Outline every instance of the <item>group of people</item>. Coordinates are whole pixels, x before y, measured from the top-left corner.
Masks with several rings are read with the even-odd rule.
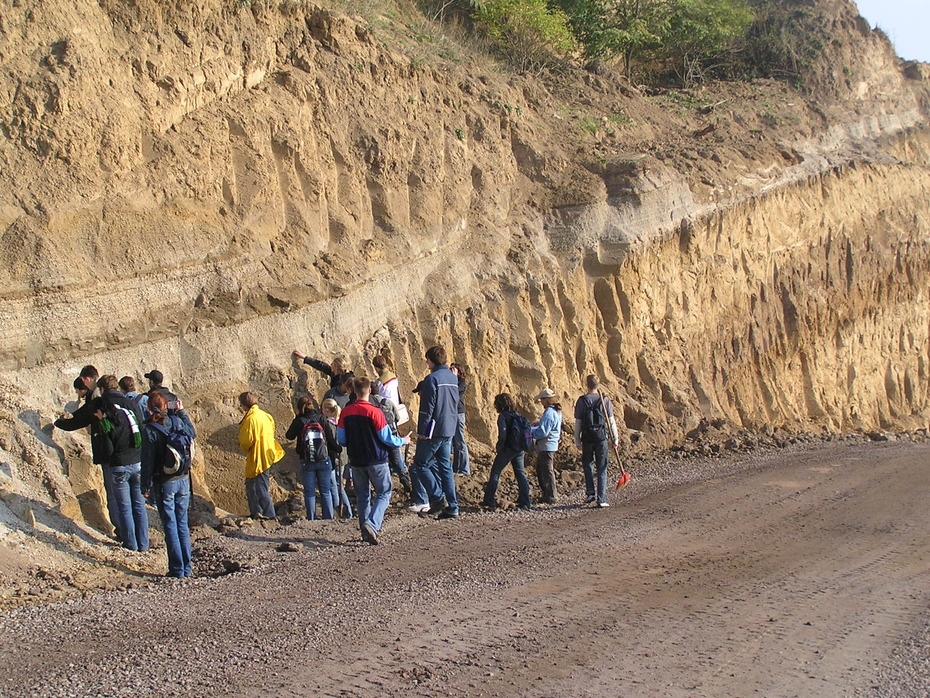
[[[413,390],[420,398],[415,432],[401,436],[401,427],[410,420],[392,364],[380,354],[372,362],[378,378],[353,374],[340,356],[328,364],[295,350],[292,357],[327,376],[331,385],[318,406],[311,395],[299,398],[295,417],[286,433],[286,439],[296,441],[307,518],[316,519],[318,497],[322,519],[353,515],[345,489],[348,482],[354,492],[361,539],[376,545],[392,494],[391,474],[396,474],[411,502],[408,511],[442,520],[460,516],[454,474],[470,474],[470,459],[464,436],[466,375],[464,367],[449,362],[444,347],[432,346],[424,353],[429,374]],[[502,392],[493,401],[499,417],[496,453],[481,505],[488,509],[498,508],[496,495],[502,471],[511,464],[518,484],[518,508],[533,508],[524,463],[526,451],[536,451],[536,472],[544,504],[555,504],[558,491],[554,463],[562,431],[562,409],[555,392],[546,387],[536,397],[544,409],[539,420],[532,425],[517,411],[512,396]],[[586,378],[587,392],[575,403],[575,442],[582,455],[587,503],[607,508],[608,441],[619,442],[611,402],[600,394],[598,377],[591,375]],[[242,449],[250,454],[245,475],[251,516],[271,517],[275,512],[268,491],[267,468],[283,456],[283,449],[273,440],[274,422],[270,415],[260,410],[264,436],[257,436],[254,396],[244,393],[239,402],[248,413],[239,427]],[[408,470],[404,451],[415,442],[414,461]]]
[[[415,431],[401,435],[402,427],[411,421],[391,361],[380,354],[373,361],[376,379],[354,374],[339,356],[329,364],[295,350],[292,357],[326,375],[330,386],[319,403],[309,394],[300,398],[285,438],[296,442],[307,519],[317,519],[317,498],[323,519],[357,517],[362,540],[376,545],[392,495],[392,473],[396,475],[411,501],[408,511],[440,520],[457,519],[460,511],[455,476],[472,472],[465,436],[466,371],[460,364],[451,363],[443,346],[432,346],[424,353],[428,372],[413,391],[420,399]],[[157,369],[145,374],[150,391],[138,394],[132,377],[99,376],[94,366],[86,366],[74,383],[81,404],[71,417],[56,420],[55,426],[66,431],[89,428],[94,462],[102,465],[110,518],[117,537],[127,549],[143,551],[149,548],[146,499],[157,507],[165,532],[170,577],[191,575],[191,548],[187,516],[191,497],[190,464],[196,431],[179,398],[163,385],[164,375]],[[562,433],[562,409],[555,392],[546,387],[536,397],[544,411],[533,425],[517,411],[512,396],[503,392],[494,398],[498,429],[495,455],[481,506],[491,510],[500,507],[496,497],[501,475],[508,464],[513,468],[518,488],[518,508],[533,508],[524,462],[526,451],[534,451],[542,504],[556,503],[557,489],[554,461]],[[260,408],[258,395],[244,391],[237,400],[243,413],[237,437],[245,456],[245,488],[250,517],[272,519],[277,516],[269,488],[269,468],[284,457],[284,448],[276,441],[274,417]],[[574,410],[576,447],[581,451],[587,503],[607,508],[608,441],[619,442],[611,402],[599,393],[597,376],[586,377],[587,392],[578,399]],[[413,462],[408,470],[406,450],[415,443]],[[354,493],[355,513],[348,495],[347,484]]]
[[[73,384],[79,404],[70,417],[57,419],[53,426],[64,431],[89,430],[93,462],[102,466],[109,518],[114,528],[114,535],[127,550],[144,552],[149,549],[147,501],[156,505],[164,529],[169,576],[186,577],[191,575],[191,548],[188,519],[191,494],[190,469],[195,429],[179,398],[163,385],[164,375],[156,369],[145,374],[150,391],[140,394],[136,390],[134,377],[129,376],[101,375],[93,365],[83,367]]]

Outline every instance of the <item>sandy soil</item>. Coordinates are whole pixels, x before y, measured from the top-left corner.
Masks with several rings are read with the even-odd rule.
[[[840,443],[737,460],[687,464],[676,473],[644,473],[605,510],[584,509],[574,501],[534,513],[470,514],[455,522],[422,521],[410,516],[391,518],[378,548],[354,542],[351,524],[303,522],[275,530],[253,529],[205,542],[197,559],[202,571],[224,556],[248,560],[243,571],[221,577],[172,582],[8,613],[0,617],[0,643],[4,664],[0,695],[371,695],[672,696],[919,695],[930,685],[925,646],[930,570],[928,490],[930,445],[903,442],[871,445]],[[297,552],[276,552],[282,541],[297,544]]]

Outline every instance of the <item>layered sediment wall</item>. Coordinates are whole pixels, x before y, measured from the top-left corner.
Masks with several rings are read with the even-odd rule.
[[[570,410],[585,373],[599,373],[623,410],[624,424],[649,447],[670,445],[705,419],[724,418],[751,430],[772,424],[790,430],[908,429],[925,425],[930,411],[930,313],[927,309],[930,217],[930,136],[926,124],[927,84],[905,79],[885,43],[862,37],[875,82],[854,85],[857,101],[833,105],[829,114],[776,85],[762,84],[753,100],[782,100],[786,124],[759,108],[730,111],[705,124],[693,115],[680,116],[621,82],[593,84],[598,109],[636,113],[622,133],[606,117],[591,130],[572,104],[532,82],[428,65],[390,49],[361,22],[307,6],[231,8],[219,2],[190,3],[186,15],[149,3],[45,3],[46,14],[8,11],[0,51],[8,100],[3,115],[2,267],[9,284],[0,293],[0,500],[9,536],[52,531],[59,546],[78,545],[58,535],[69,526],[102,525],[102,487],[84,435],[53,432],[48,426],[70,399],[70,382],[85,362],[121,376],[159,368],[185,400],[200,430],[197,490],[206,500],[232,512],[244,510],[235,395],[256,389],[284,432],[295,396],[325,385],[289,358],[293,348],[324,357],[340,352],[360,371],[383,347],[391,347],[407,395],[425,370],[424,349],[441,342],[472,374],[467,400],[471,440],[478,454],[493,440],[492,396],[508,389],[529,413],[535,392],[550,385]],[[292,455],[277,475],[276,498],[288,498],[294,482]]]

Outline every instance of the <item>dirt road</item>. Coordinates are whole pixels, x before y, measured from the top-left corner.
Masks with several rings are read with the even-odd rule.
[[[644,474],[605,511],[566,506],[530,513],[468,515],[455,522],[418,521],[413,517],[391,520],[377,548],[354,542],[277,554],[248,571],[221,578],[169,583],[7,614],[0,619],[3,695],[158,695],[397,696],[748,696],[925,695],[930,684],[926,645],[930,578],[930,465],[930,445],[894,443],[870,446],[841,444],[696,467],[670,478]],[[321,539],[338,529],[306,523],[244,542],[272,549],[283,540]]]

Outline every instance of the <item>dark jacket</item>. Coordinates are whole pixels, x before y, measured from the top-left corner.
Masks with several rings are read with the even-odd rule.
[[[114,426],[113,430],[106,435],[111,441],[113,445],[113,452],[110,458],[109,466],[119,466],[141,463],[141,425],[138,421],[136,408],[132,400],[128,398],[119,390],[108,390],[98,399],[102,406],[101,410]],[[102,422],[99,428],[104,429]]]
[[[324,399],[333,399],[339,406],[341,411],[343,409],[350,403],[352,397],[350,393],[341,392],[337,386],[327,391],[324,396]]]
[[[417,426],[419,436],[427,436],[432,429],[432,437],[443,438],[452,437],[456,432],[458,421],[459,390],[457,377],[450,371],[447,365],[443,364],[433,368],[428,376],[420,383],[418,392],[420,400],[420,405]]]
[[[335,373],[330,365],[320,360],[309,357],[305,357],[302,362],[307,365],[308,365],[329,377],[330,381],[330,387],[334,388],[340,384],[342,373]]]
[[[118,390],[106,390],[102,396],[105,401],[111,405],[122,407],[130,411],[135,415],[137,422],[140,427],[145,421],[145,417],[137,401]]]
[[[301,435],[305,425],[316,422],[320,424],[323,428],[328,451],[331,458],[341,453],[342,447],[338,444],[332,424],[319,412],[315,410],[309,410],[295,417],[285,434],[286,440],[297,440]]]
[[[98,421],[94,414],[96,397],[86,401],[68,418],[59,418],[54,423],[55,427],[64,431],[76,431],[90,426],[92,457],[93,464],[108,464],[110,454],[104,455],[101,445],[94,439],[99,427]]]
[[[110,390],[103,395],[86,402],[69,418],[61,418],[55,421],[55,427],[67,431],[74,431],[90,426],[92,457],[93,463],[108,466],[128,465],[140,462],[141,458],[140,447],[135,445],[135,434],[139,433],[137,423],[135,431],[129,417],[117,407],[122,407],[136,414],[131,401],[118,391]],[[110,431],[105,431],[100,421],[94,416],[97,409],[107,415]]]
[[[500,453],[506,450],[515,451],[514,447],[507,444],[511,439],[511,432],[514,428],[514,418],[520,413],[511,410],[499,413],[497,420],[498,432],[498,437],[495,448],[496,453]]]
[[[467,388],[467,383],[464,378],[458,377],[458,414],[465,414],[466,411],[464,399],[464,394]]]
[[[143,492],[147,492],[153,483],[164,483],[182,477],[190,477],[189,473],[181,476],[167,476],[158,464],[163,464],[166,459],[165,449],[166,445],[166,436],[148,422],[142,429],[141,468],[141,488]],[[169,429],[183,429],[194,439],[193,426],[185,415],[175,415],[167,417],[165,427]]]

